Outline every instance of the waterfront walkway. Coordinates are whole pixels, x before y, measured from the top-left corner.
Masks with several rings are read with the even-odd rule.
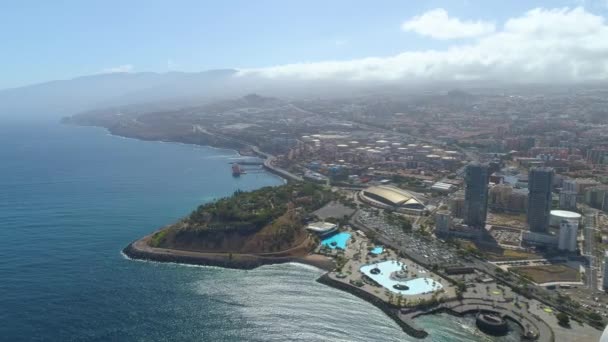
[[[555,340],[554,335],[550,327],[541,319],[535,315],[515,307],[511,307],[507,308],[508,303],[501,303],[498,305],[483,300],[467,299],[460,301],[452,301],[444,303],[437,307],[426,310],[419,310],[415,309],[399,313],[399,318],[416,330],[421,330],[416,327],[414,319],[419,316],[427,314],[431,314],[443,310],[461,315],[468,313],[475,313],[479,311],[484,311],[493,312],[517,322],[522,327],[524,336],[538,335],[537,341],[546,342],[551,342]]]

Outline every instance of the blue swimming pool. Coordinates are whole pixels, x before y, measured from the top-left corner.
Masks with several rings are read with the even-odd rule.
[[[330,248],[335,249],[335,248],[346,249],[346,244],[352,234],[344,232],[340,232],[327,237],[321,240],[321,244]]]
[[[360,271],[388,290],[394,293],[406,295],[415,295],[437,291],[443,287],[441,284],[433,279],[424,277],[422,278],[412,278],[399,281],[391,278],[392,273],[402,270],[407,270],[407,266],[400,262],[395,260],[391,260],[382,262],[361,266]],[[399,284],[406,284],[410,288],[406,290],[399,290],[394,288],[393,286]],[[376,268],[380,271],[376,275],[371,271]]]
[[[381,246],[377,246],[371,250],[370,253],[376,255],[382,254],[384,250],[385,249]]]

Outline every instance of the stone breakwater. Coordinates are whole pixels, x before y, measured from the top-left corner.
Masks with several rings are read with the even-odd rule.
[[[317,282],[352,294],[372,304],[384,312],[389,317],[395,321],[402,329],[405,332],[410,336],[423,339],[428,336],[427,332],[423,330],[415,328],[403,321],[398,314],[399,310],[400,309],[383,301],[377,297],[365,291],[345,283],[333,279],[326,273],[316,280]]]

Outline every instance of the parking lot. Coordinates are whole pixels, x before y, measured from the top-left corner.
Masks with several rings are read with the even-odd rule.
[[[401,227],[387,223],[382,210],[376,216],[376,212],[369,210],[360,210],[356,215],[356,220],[367,227],[373,229],[395,243],[408,254],[428,264],[449,265],[460,264],[453,247],[447,244],[431,238],[422,236],[412,232],[404,232]]]
[[[519,247],[521,243],[521,238],[522,232],[517,230],[511,229],[505,229],[494,227],[490,230],[491,236],[500,244]]]

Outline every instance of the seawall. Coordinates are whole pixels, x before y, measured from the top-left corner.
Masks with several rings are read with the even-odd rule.
[[[372,304],[384,312],[389,317],[395,321],[402,329],[405,332],[409,335],[418,338],[424,338],[428,336],[427,332],[423,330],[415,328],[409,325],[401,319],[398,314],[398,308],[387,303],[375,296],[351,285],[333,279],[326,273],[316,280],[317,282],[352,294]]]

